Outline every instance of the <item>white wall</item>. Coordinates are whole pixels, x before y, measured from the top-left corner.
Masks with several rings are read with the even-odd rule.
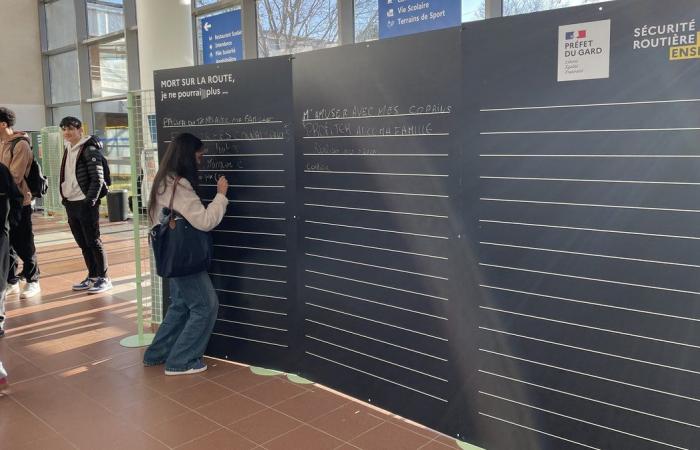
[[[0,29],[2,33],[3,43],[0,49],[0,105],[14,110],[17,114],[17,121],[16,128],[20,130],[38,130],[45,125],[45,115],[38,12],[38,2],[34,0],[0,0]]]
[[[189,0],[136,0],[139,41],[139,60],[142,89],[146,90],[153,89],[153,70],[189,66],[194,65],[192,30],[192,18]]]

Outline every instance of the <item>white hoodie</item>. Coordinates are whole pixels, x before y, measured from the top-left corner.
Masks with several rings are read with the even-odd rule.
[[[87,135],[81,138],[75,146],[73,146],[67,141],[64,143],[67,154],[64,170],[64,180],[61,186],[62,193],[68,201],[80,201],[86,198],[77,181],[76,172],[77,157],[83,144],[91,137]]]
[[[222,220],[228,205],[228,200],[225,195],[217,193],[212,202],[206,207],[202,204],[201,200],[187,179],[181,178],[178,184],[173,202],[173,210],[180,214],[194,227],[202,231],[209,231],[216,227]],[[157,223],[163,208],[169,207],[173,191],[174,177],[168,176],[165,181],[165,191],[160,186],[153,189],[158,189],[156,199],[156,203],[153,213],[155,217],[151,217],[151,223]]]

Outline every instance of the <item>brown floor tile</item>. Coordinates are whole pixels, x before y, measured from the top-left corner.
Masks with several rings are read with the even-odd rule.
[[[238,371],[243,370],[249,370],[248,366],[232,363],[222,361],[210,358],[205,357],[204,360],[208,367],[208,369],[200,374],[203,378],[211,379]]]
[[[253,374],[248,367],[245,369],[229,373],[213,378],[212,381],[220,384],[236,392],[240,392],[261,384],[270,382],[274,379],[281,379],[281,377],[269,377]]]
[[[327,414],[336,409],[346,404],[349,400],[338,396],[323,389],[316,388],[300,395],[292,398],[274,406],[274,408],[282,412],[298,419],[304,422],[308,422]]]
[[[311,425],[324,431],[345,441],[350,441],[358,436],[379,425],[385,421],[371,414],[372,410],[358,403],[350,402],[343,406],[315,420],[311,421]]]
[[[219,450],[248,450],[257,447],[257,444],[252,442],[237,434],[227,429],[222,429],[197,439],[177,448],[179,450],[200,450],[204,449]]]
[[[365,450],[414,450],[431,441],[431,439],[421,436],[391,423],[386,422],[377,427],[350,441],[350,443],[359,447]]]
[[[148,433],[152,436],[171,447],[175,447],[181,445],[215,431],[221,427],[213,422],[193,412],[188,412],[179,416],[164,422],[151,428]]]
[[[13,447],[13,450],[73,450],[76,448],[62,437],[57,434],[56,433],[55,437],[37,440],[26,444]]]
[[[0,420],[0,442],[3,448],[11,449],[15,447],[33,442],[37,440],[52,437],[56,437],[54,431],[36,417],[30,416],[20,419],[11,421]]]
[[[67,427],[60,430],[60,434],[67,440],[81,449],[120,450],[132,449],[147,450],[164,450],[168,447],[130,425],[114,417],[104,417],[97,420],[92,420],[80,423],[74,423],[72,427]]]
[[[169,395],[170,398],[190,408],[195,409],[199,407],[215,401],[232,394],[232,391],[218,384],[208,381],[203,381],[203,382],[176,392]]]
[[[128,385],[120,388],[108,389],[91,396],[94,401],[111,411],[122,411],[126,408],[132,407],[137,408],[139,404],[143,403],[147,404],[156,399],[162,397],[159,393],[143,385],[137,384],[133,385]]]
[[[305,425],[262,445],[267,449],[272,450],[303,449],[308,450],[331,450],[343,444],[343,442],[311,427],[307,425]]]
[[[86,364],[92,361],[91,359],[78,350],[68,350],[66,351],[58,352],[48,356],[31,358],[30,361],[41,370],[48,373],[54,372]]]
[[[456,442],[456,438],[447,436],[441,434],[440,433],[436,439],[435,437],[435,441],[451,448],[458,449],[459,447]]]
[[[309,391],[305,388],[284,379],[276,378],[269,382],[250,388],[239,393],[261,403],[271,406],[292,398]]]
[[[261,444],[276,438],[302,425],[302,423],[279,412],[270,409],[266,409],[247,418],[234,423],[228,426],[229,429],[255,442]]]
[[[43,376],[45,372],[29,362],[25,362],[5,367],[8,374],[8,381],[11,383],[16,383],[32,379],[38,377]],[[5,366],[5,359],[0,359],[3,363]]]
[[[149,400],[144,399],[140,401],[114,410],[114,412],[126,421],[135,425],[147,432],[154,427],[162,423],[187,413],[189,409],[166,397],[158,395],[157,397],[153,397]]]
[[[446,445],[436,440],[434,440],[419,448],[419,450],[449,450],[460,449],[454,441],[452,441],[451,445]]]
[[[205,381],[205,379],[196,374],[190,375],[166,376],[164,373],[164,366],[157,366],[160,371],[160,376],[154,377],[148,377],[143,380],[143,384],[155,390],[164,395],[169,395],[179,391],[190,387]]]
[[[390,422],[403,428],[411,431],[432,440],[438,437],[439,433],[422,425],[407,420],[397,416],[393,416],[388,422]]]
[[[217,401],[197,408],[197,412],[201,413],[211,420],[225,426],[261,411],[267,407],[251,399],[237,394],[234,394]]]

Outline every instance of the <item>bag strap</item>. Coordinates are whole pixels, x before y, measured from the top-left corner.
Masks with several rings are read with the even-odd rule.
[[[176,191],[177,186],[181,177],[177,176],[175,179],[173,187],[173,191],[169,205],[169,217],[168,221],[169,223],[169,227],[173,230],[176,226],[173,210],[173,203]]]

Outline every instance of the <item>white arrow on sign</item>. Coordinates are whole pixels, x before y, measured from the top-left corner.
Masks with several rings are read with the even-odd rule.
[[[204,30],[208,32],[210,29],[212,25],[210,23],[206,22],[205,22],[203,26]]]

